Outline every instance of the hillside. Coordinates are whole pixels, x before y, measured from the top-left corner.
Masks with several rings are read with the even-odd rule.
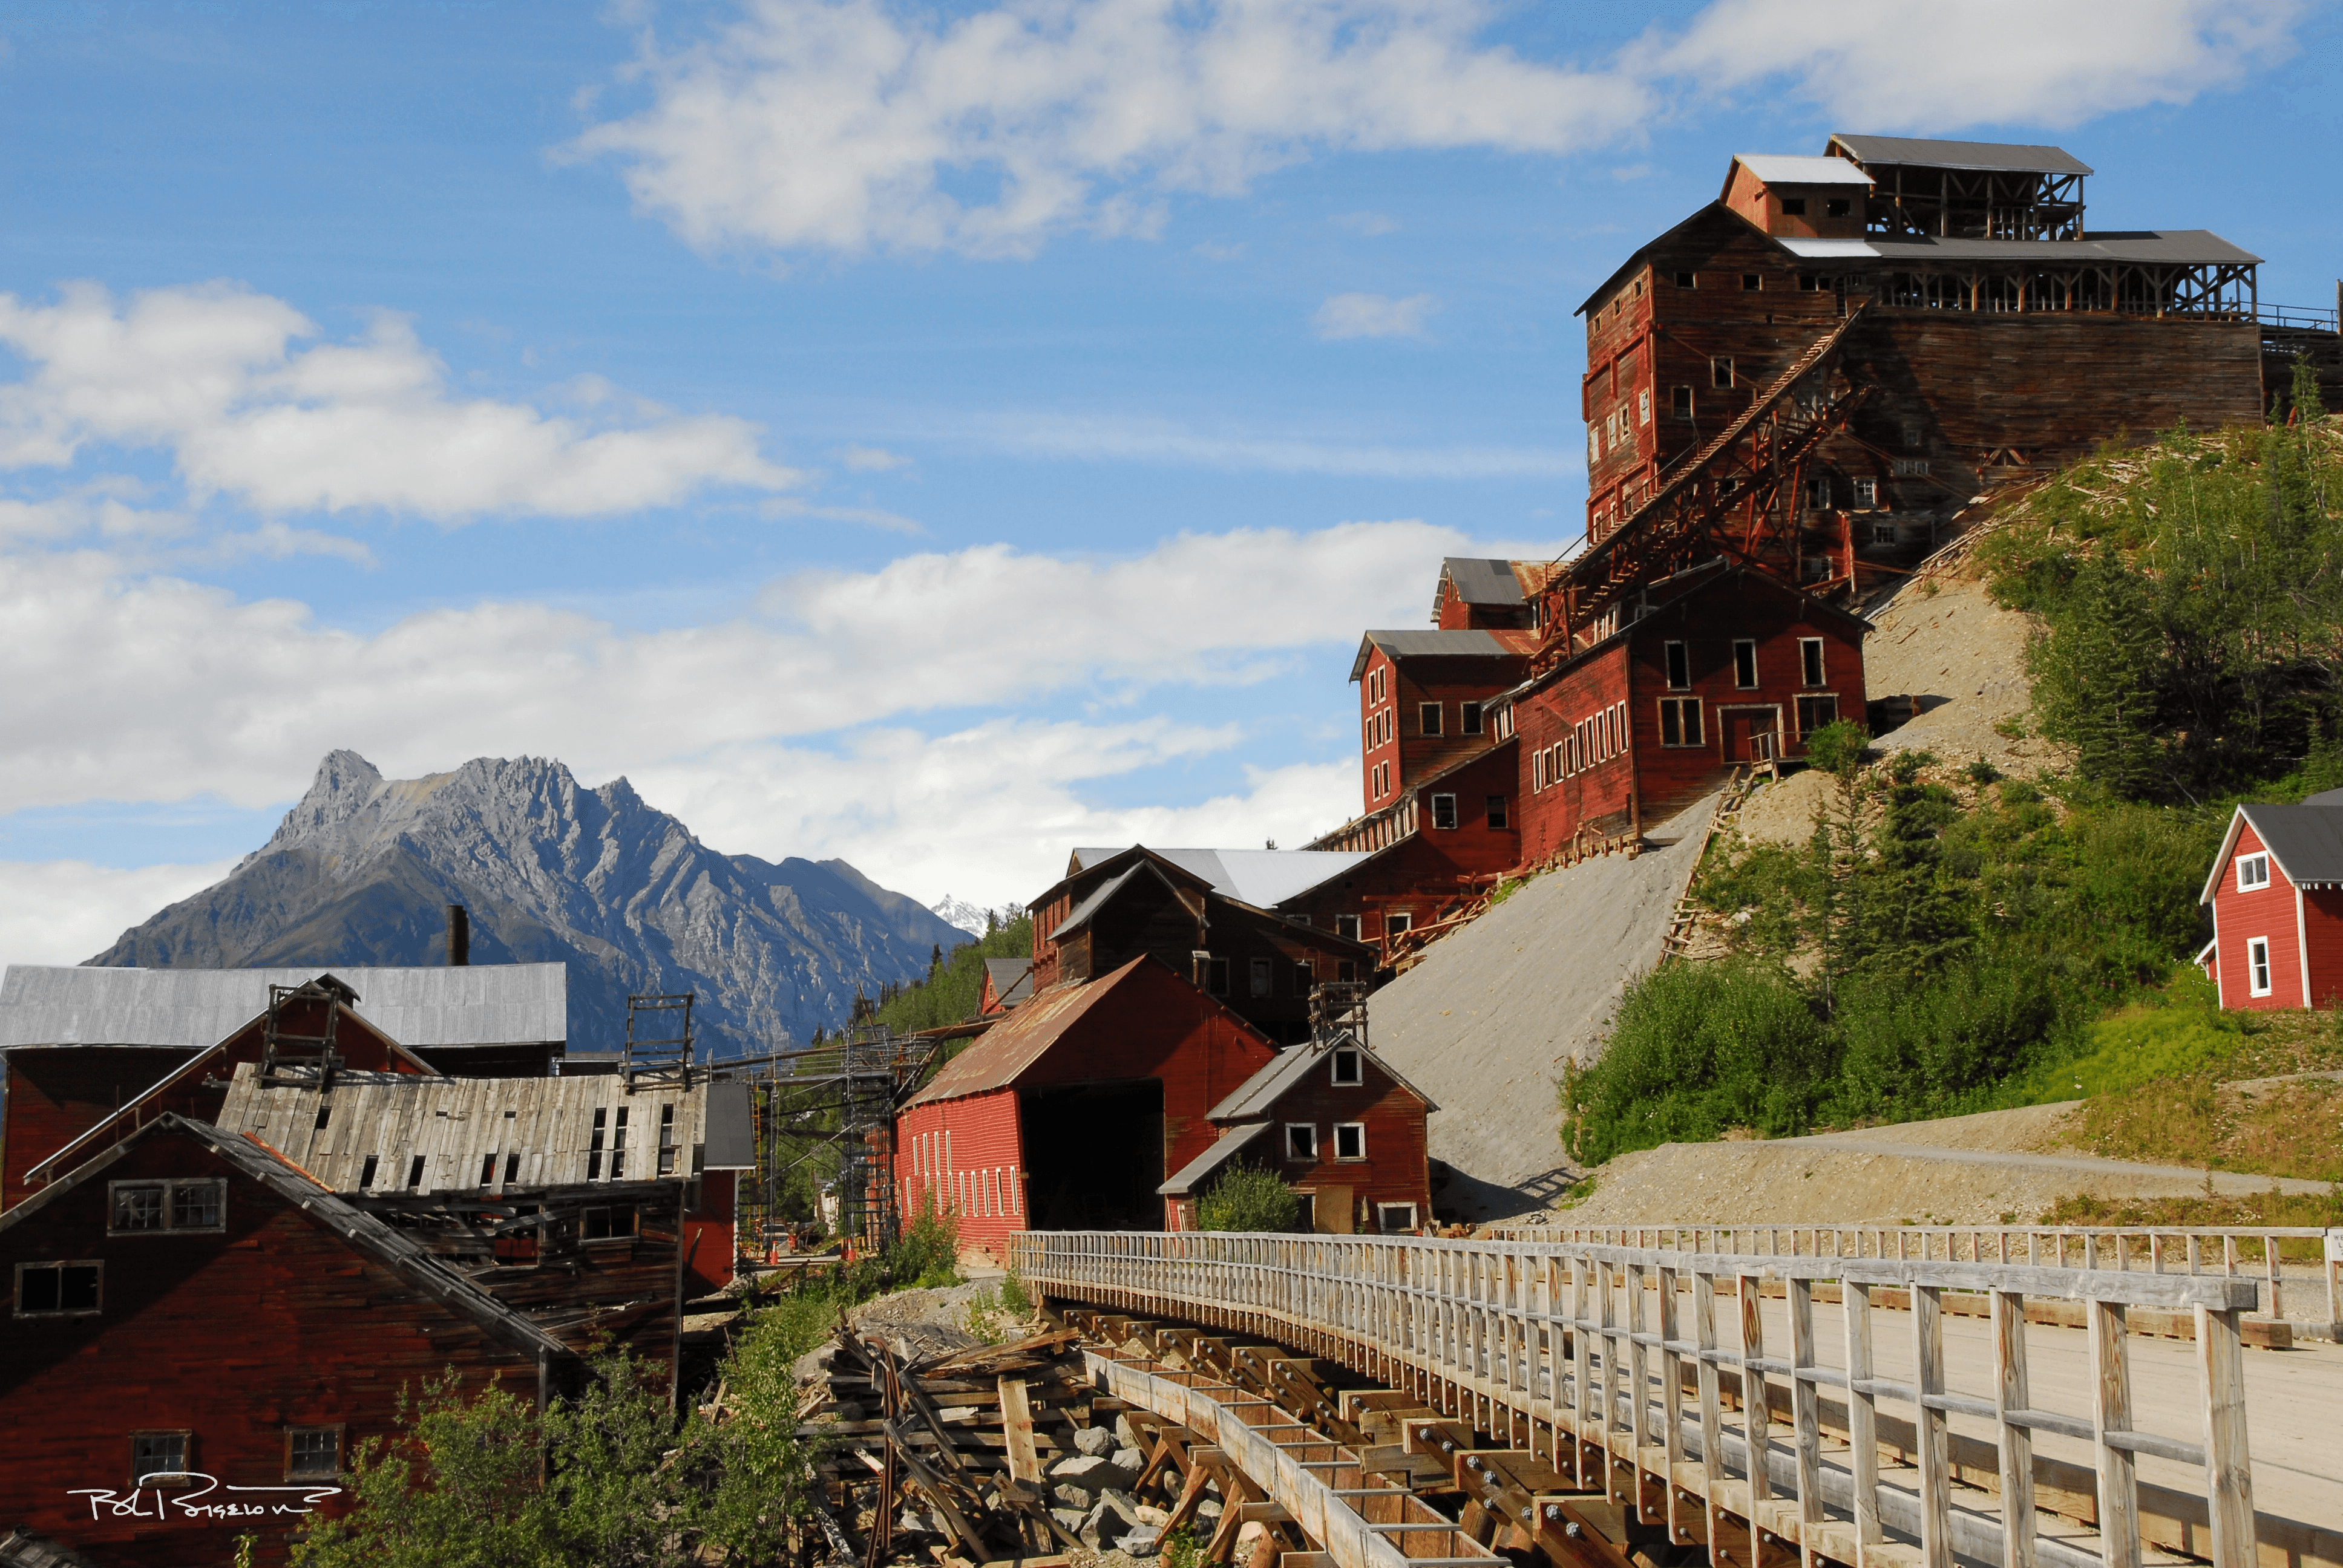
[[[2168,436],[2138,449],[2109,449],[2036,488],[1878,613],[1865,664],[1873,696],[1915,693],[1925,711],[1901,730],[1816,747],[1816,765],[1758,790],[1713,848],[1694,885],[1700,922],[1690,953],[1630,989],[1600,1061],[1565,1085],[1567,1146],[1586,1165],[1608,1164],[1585,1211],[1620,1218],[1646,1207],[1636,1191],[1703,1193],[1696,1205],[1890,1219],[1919,1210],[1980,1219],[2040,1206],[2045,1192],[2097,1192],[2087,1203],[2231,1201],[2221,1170],[2319,1182],[2343,1171],[2330,1080],[2294,1078],[2343,1062],[2343,1040],[2321,1018],[2274,1056],[2261,1025],[2221,1015],[2188,961],[2207,931],[2196,899],[2221,830],[2237,799],[2289,800],[2343,783],[2343,423],[2312,409],[2298,425]],[[2185,1179],[2116,1179],[2106,1160],[2177,1167]]]
[[[588,791],[558,760],[480,759],[420,779],[387,780],[364,759],[345,749],[325,758],[309,789],[267,841],[220,883],[159,912],[88,961],[96,965],[232,967],[320,963],[429,964],[442,960],[445,904],[468,906],[473,962],[567,961],[573,1048],[614,1050],[623,1039],[628,992],[696,990],[695,1024],[702,1042],[724,1055],[769,1049],[846,1023],[855,998],[925,974],[937,946],[956,947],[967,934],[905,896],[877,886],[843,860],[769,862],[709,849],[679,820],[648,805],[623,779]]]

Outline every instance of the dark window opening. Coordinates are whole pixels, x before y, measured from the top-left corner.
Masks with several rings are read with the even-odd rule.
[[[294,1427],[288,1429],[286,1471],[288,1479],[331,1477],[339,1473],[343,1428],[337,1426],[320,1427]]]
[[[1250,994],[1254,998],[1269,998],[1272,994],[1272,961],[1266,958],[1254,958],[1250,964]]]
[[[1714,387],[1729,388],[1734,386],[1734,360],[1729,357],[1713,357],[1712,361],[1712,379]]]
[[[1210,959],[1208,965],[1208,989],[1212,995],[1226,996],[1230,989],[1230,960],[1222,956]]]
[[[15,1316],[91,1314],[100,1310],[102,1264],[93,1260],[61,1262],[21,1263],[16,1268]]]
[[[581,1215],[580,1238],[586,1241],[631,1239],[637,1232],[637,1211],[632,1204],[585,1210]]]
[[[1420,703],[1420,734],[1429,737],[1439,737],[1443,732],[1443,705],[1436,702]]]
[[[1432,809],[1433,827],[1436,829],[1454,829],[1459,826],[1455,795],[1450,794],[1436,794],[1432,796]]]
[[[1404,932],[1412,928],[1412,911],[1403,910],[1387,911],[1383,919],[1385,935],[1394,935]]]
[[[496,1153],[492,1151],[485,1155],[478,1184],[483,1187],[492,1187],[495,1183],[495,1179],[498,1158]]]
[[[1286,1157],[1292,1161],[1315,1161],[1318,1155],[1318,1135],[1315,1124],[1290,1123],[1286,1125]]]
[[[1689,421],[1694,418],[1694,389],[1688,386],[1673,387],[1671,393],[1672,416],[1678,420]]]
[[[1334,1158],[1339,1161],[1363,1161],[1365,1157],[1365,1127],[1363,1123],[1353,1122],[1334,1124]]]
[[[1825,198],[1825,216],[1830,217],[1846,217],[1851,216],[1852,206],[1851,198]]]
[[[1819,638],[1803,638],[1800,642],[1803,681],[1807,687],[1817,687],[1825,684],[1824,642]]]
[[[1337,936],[1354,941],[1360,939],[1360,916],[1356,914],[1342,914],[1335,917],[1335,932]]]
[[[1483,732],[1483,705],[1476,701],[1460,702],[1460,732],[1466,735],[1478,735]]]
[[[1673,689],[1683,689],[1690,686],[1689,662],[1687,645],[1680,641],[1668,641],[1664,646],[1666,684]]]
[[[1802,735],[1811,735],[1816,730],[1836,720],[1838,714],[1836,694],[1823,694],[1798,698],[1796,703],[1798,726]]]
[[[1351,960],[1342,960],[1337,962],[1337,978],[1339,981],[1349,982],[1356,981],[1356,962]]]
[[[1664,699],[1660,701],[1661,739],[1664,747],[1698,747],[1704,743],[1702,704],[1698,698]]]
[[[1355,1049],[1337,1049],[1332,1053],[1331,1081],[1335,1086],[1358,1086],[1363,1083],[1363,1053]]]
[[[1807,206],[1806,199],[1803,197],[1783,197],[1781,203],[1782,214],[1786,216],[1805,216]]]
[[[1737,639],[1733,645],[1736,687],[1745,689],[1754,689],[1759,685],[1755,642],[1752,639]]]
[[[505,1184],[508,1186],[514,1184],[518,1179],[520,1156],[517,1151],[508,1155],[506,1163]]]
[[[1762,276],[1757,274],[1743,274],[1742,278],[1742,287],[1744,291],[1759,291],[1762,287]]]
[[[378,1167],[378,1156],[369,1155],[364,1160],[358,1186],[362,1191],[372,1187]]]
[[[414,1156],[411,1161],[407,1186],[411,1190],[418,1189],[422,1186],[426,1171],[426,1158],[422,1156]]]
[[[1694,272],[1679,270],[1674,273],[1674,286],[1690,290],[1695,286],[1695,276]]]
[[[317,1111],[314,1126],[316,1130],[322,1131],[327,1128],[331,1107],[321,1104]]]
[[[1489,795],[1485,800],[1485,823],[1488,828],[1494,830],[1503,830],[1509,827],[1508,799],[1504,795]]]

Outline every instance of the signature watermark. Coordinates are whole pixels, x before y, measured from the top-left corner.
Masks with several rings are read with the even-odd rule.
[[[128,1489],[69,1489],[68,1495],[88,1498],[93,1520],[144,1519],[169,1523],[219,1523],[312,1513],[323,1503],[342,1494],[342,1487],[331,1485],[243,1486],[225,1483],[208,1473],[194,1472],[155,1472],[141,1480],[168,1480],[183,1483],[169,1490],[144,1485]]]

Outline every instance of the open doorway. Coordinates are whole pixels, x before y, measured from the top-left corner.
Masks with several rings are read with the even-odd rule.
[[[1155,1191],[1165,1179],[1163,1097],[1161,1081],[1152,1079],[1025,1091],[1020,1098],[1023,1148],[1031,1185],[1029,1228],[1036,1230],[1106,1229],[1159,1231],[1164,1228],[1164,1201]]]

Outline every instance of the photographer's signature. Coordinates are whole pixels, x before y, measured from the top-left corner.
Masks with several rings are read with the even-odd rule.
[[[319,1504],[342,1494],[340,1486],[320,1485],[241,1486],[224,1483],[212,1475],[195,1472],[156,1473],[146,1479],[166,1479],[181,1483],[168,1490],[146,1485],[130,1489],[70,1489],[68,1494],[89,1498],[92,1520],[148,1519],[165,1522],[219,1522],[312,1513]]]

